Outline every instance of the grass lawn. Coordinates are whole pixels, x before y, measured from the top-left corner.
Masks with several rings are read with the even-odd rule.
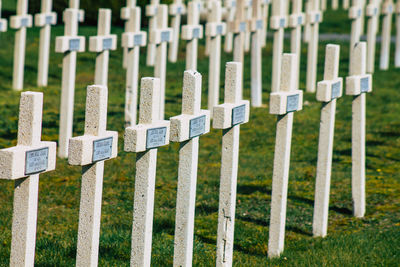
[[[265,107],[251,110],[251,121],[241,128],[240,157],[235,233],[234,264],[240,266],[288,265],[293,266],[398,266],[400,259],[400,108],[400,79],[399,70],[377,71],[374,77],[374,91],[367,96],[367,171],[366,175],[367,211],[365,218],[357,219],[352,216],[351,185],[351,97],[345,96],[338,101],[333,163],[328,238],[312,238],[312,220],[320,110],[321,104],[316,101],[314,94],[305,94],[304,110],[295,114],[292,147],[287,216],[285,251],[280,259],[267,260],[272,168],[274,152],[276,117],[268,114],[268,107],[271,78],[272,43],[269,37],[267,48],[263,50],[263,82]],[[120,134],[118,159],[107,161],[105,167],[99,261],[100,266],[129,266],[135,170],[135,154],[123,152],[125,73],[121,67],[122,53],[121,49],[110,54],[108,130],[117,130]],[[41,175],[35,266],[73,266],[75,262],[81,177],[81,168],[68,165],[66,160],[58,159],[56,171]],[[221,141],[221,131],[213,130],[200,139],[199,163],[195,225],[194,266],[214,266],[215,261]],[[152,261],[153,266],[171,266],[173,259],[174,230],[179,144],[172,144],[159,150],[155,200]],[[43,140],[58,141],[58,130],[62,55],[54,53],[54,37],[63,35],[63,26],[53,27],[49,88],[36,88],[38,41],[38,28],[28,30],[25,82],[25,90],[44,91]],[[10,30],[0,36],[0,148],[16,145],[19,93],[11,90],[14,32]],[[83,134],[86,86],[93,83],[95,54],[86,52],[78,55],[75,103],[74,136]],[[9,266],[13,193],[13,182],[0,180],[0,266]],[[183,41],[177,64],[168,63],[166,89],[166,118],[180,114],[182,82],[185,61]],[[203,92],[202,107],[206,107],[208,59],[204,55],[204,42],[199,47],[199,72],[203,74]],[[342,43],[340,74],[344,78],[348,71],[348,43]],[[250,60],[246,55],[244,79],[244,98],[249,99],[250,77]],[[302,48],[300,87],[305,88],[306,45]],[[144,77],[153,75],[153,69],[145,66],[145,50],[142,49],[140,76]],[[320,43],[318,80],[322,80],[325,43]],[[343,11],[326,13],[327,25],[333,24],[338,13],[343,18]],[[96,35],[95,27],[80,27],[80,35]],[[233,56],[223,53],[222,68]],[[120,34],[122,29],[114,27],[113,32]],[[290,46],[286,41],[285,50]]]

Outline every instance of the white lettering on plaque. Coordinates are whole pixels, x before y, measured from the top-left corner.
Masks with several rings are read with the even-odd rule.
[[[165,145],[165,142],[167,129],[166,127],[162,127],[160,128],[155,128],[149,129],[147,130],[146,149],[149,149],[159,147]]]
[[[110,50],[112,47],[112,38],[107,38],[103,39],[103,50]]]
[[[245,32],[246,30],[246,22],[241,22],[239,25],[239,31],[241,32]]]
[[[162,32],[161,33],[161,42],[169,42],[170,40],[170,32],[168,31],[164,31]]]
[[[287,112],[297,111],[298,108],[299,96],[297,93],[296,95],[292,95],[287,97]]]
[[[199,38],[200,36],[200,29],[198,28],[194,28],[193,31],[193,38]]]
[[[246,106],[244,103],[243,105],[236,107],[232,109],[232,126],[239,124],[244,123],[245,119],[246,110]]]
[[[205,131],[206,116],[204,115],[190,120],[189,126],[189,138],[191,138],[202,135]]]
[[[70,39],[69,42],[69,50],[72,51],[78,51],[80,46],[80,39],[76,39],[78,38],[74,39]]]
[[[25,175],[29,175],[38,173],[42,172],[46,170],[48,166],[48,161],[49,147],[39,149],[35,150],[27,151],[25,157]]]
[[[332,100],[339,97],[340,96],[341,86],[341,82],[337,82],[332,84],[331,98]]]
[[[97,140],[93,141],[93,154],[92,161],[95,162],[103,160],[108,159],[111,157],[112,153],[112,149],[113,139],[112,137],[108,137],[100,140]]]
[[[369,77],[363,77],[365,78],[361,78],[360,81],[360,85],[361,93],[365,93],[369,91]]]

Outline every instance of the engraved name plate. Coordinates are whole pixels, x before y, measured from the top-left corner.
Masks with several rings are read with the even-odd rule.
[[[257,20],[256,23],[256,28],[257,30],[261,30],[263,27],[263,21],[261,20]]]
[[[374,16],[376,16],[378,12],[378,10],[375,6],[373,13]]]
[[[316,23],[320,22],[320,14],[318,13],[317,15],[316,13],[315,22],[318,22]]]
[[[21,27],[27,27],[29,23],[29,19],[27,18],[22,18],[21,21]]]
[[[170,40],[170,32],[168,31],[164,31],[162,32],[161,33],[161,42],[169,42]]]
[[[362,10],[360,9],[358,9],[357,13],[357,17],[361,17],[361,14]]]
[[[45,18],[45,24],[52,24],[53,22],[53,16],[49,15],[48,14]]]
[[[138,46],[142,45],[142,41],[143,37],[142,39],[143,36],[140,34],[136,34],[135,36],[134,34],[133,40],[134,38],[133,42],[134,40],[134,46]]]
[[[216,32],[218,35],[222,35],[223,33],[223,25],[217,25],[216,30]]]
[[[241,32],[245,32],[246,30],[246,22],[241,22],[239,25],[239,31]]]
[[[369,77],[363,77],[365,78],[361,78],[360,81],[360,87],[361,93],[365,93],[369,91]]]
[[[388,7],[388,13],[392,13],[393,11],[393,7],[394,6],[390,5]]]
[[[337,82],[332,84],[331,99],[334,99],[339,97],[340,96],[341,86],[341,82]]]
[[[78,51],[79,49],[80,43],[80,39],[70,39],[69,42],[69,50],[72,51]]]
[[[193,38],[199,38],[200,36],[200,29],[198,28],[194,28],[193,31]]]
[[[280,27],[285,27],[286,22],[285,18],[281,18],[279,22]]]
[[[45,171],[48,167],[48,161],[49,147],[39,149],[35,150],[27,151],[25,157],[25,175],[29,175],[39,173]]]
[[[182,14],[183,9],[182,8],[180,5],[177,9],[176,13],[178,14]]]
[[[296,95],[292,95],[287,97],[287,112],[297,111],[298,108],[299,96],[297,93]]]
[[[246,110],[246,106],[244,103],[243,105],[236,107],[232,109],[232,126],[235,125],[239,124],[244,123],[245,119]]]
[[[113,139],[112,137],[108,137],[100,140],[97,140],[93,141],[93,154],[92,161],[95,162],[103,160],[108,159],[111,157],[112,153],[112,149]]]
[[[165,145],[165,142],[167,129],[166,127],[162,127],[160,128],[156,128],[148,129],[147,132],[146,149],[149,149],[159,147]]]
[[[107,38],[103,39],[103,50],[110,50],[112,47],[112,38]]]
[[[189,138],[192,138],[203,134],[205,131],[206,116],[204,115],[190,120],[189,126]]]
[[[298,25],[302,25],[303,23],[303,16],[299,16],[298,19]]]

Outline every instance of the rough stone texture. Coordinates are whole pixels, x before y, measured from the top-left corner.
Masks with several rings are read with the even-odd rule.
[[[66,158],[68,154],[68,140],[72,137],[73,123],[74,98],[76,69],[76,61],[77,51],[67,51],[59,50],[57,43],[63,43],[69,47],[69,38],[76,38],[78,31],[78,18],[79,10],[74,8],[69,8],[64,11],[64,18],[65,26],[64,37],[56,37],[56,52],[64,52],[63,64],[61,92],[60,119],[59,142],[59,148],[58,155],[62,158]],[[80,45],[79,52],[83,51],[84,47],[84,37],[80,37]]]
[[[291,143],[293,119],[294,112],[290,112],[286,114],[278,116],[276,132],[276,139],[273,170],[272,185],[271,210],[268,247],[268,255],[270,258],[277,257],[283,252],[285,231],[287,198],[290,158]],[[282,58],[282,73],[280,86],[281,92],[292,92],[296,90],[296,79],[298,79],[297,64],[297,58],[296,54],[284,54]]]
[[[384,0],[383,2],[381,11],[383,15],[382,24],[382,41],[380,55],[380,69],[382,70],[386,70],[389,68],[390,54],[390,46],[392,18],[393,9],[393,1],[391,0]]]
[[[234,228],[236,201],[237,176],[239,156],[239,146],[240,124],[234,125],[231,124],[223,130],[220,181],[219,201],[218,222],[217,245],[216,266],[232,266],[233,254]],[[242,78],[242,64],[238,62],[229,62],[226,67],[225,82],[225,104],[238,105],[242,100],[241,96]],[[247,119],[249,115],[247,107],[245,116]],[[221,106],[214,107],[214,114],[217,114],[216,109]],[[250,103],[246,100],[246,108]],[[225,119],[232,120],[230,117]]]
[[[368,4],[366,8],[367,24],[367,71],[368,73],[372,73],[374,72],[375,64],[375,59],[376,41],[376,37],[378,25],[379,15],[379,5],[374,1],[371,2],[373,3]]]
[[[188,24],[183,26],[182,27],[182,39],[187,40],[186,51],[186,70],[197,70],[198,45],[198,39],[201,39],[203,36],[203,26],[199,22],[200,18],[200,14],[199,5],[197,1],[193,1],[188,3]],[[194,36],[195,31],[198,31],[199,33],[198,37]]]
[[[97,36],[90,37],[89,47],[89,51],[97,53],[96,60],[95,75],[95,79],[94,83],[97,85],[107,86],[108,82],[108,76],[109,54],[109,50],[116,50],[117,42],[117,35],[110,35],[111,25],[111,9],[99,9],[98,26]],[[111,48],[104,48],[104,39],[111,39]]]
[[[148,28],[149,32],[150,32],[154,31],[159,23],[160,18],[159,17],[159,13],[160,1],[158,0],[151,0],[149,5],[146,6],[146,16],[149,17],[149,21]],[[149,42],[147,46],[147,58],[146,62],[147,66],[157,66],[156,53],[156,44]],[[165,27],[167,27],[166,24]],[[164,15],[167,16],[169,15]],[[163,20],[165,19],[160,19]]]
[[[171,21],[171,27],[173,30],[173,40],[169,46],[168,57],[169,61],[175,63],[177,60],[179,44],[179,39],[181,23],[181,16],[186,13],[186,8],[182,0],[174,0],[174,1],[169,7],[169,15],[171,15],[172,16]]]
[[[316,176],[315,195],[313,225],[313,235],[324,237],[327,233],[329,202],[329,198],[331,175],[332,158],[335,120],[336,106],[336,98],[332,99],[331,94],[328,101],[323,101],[321,109],[321,115],[319,137],[318,156]],[[340,52],[340,46],[336,45],[326,45],[324,81],[318,84],[317,95],[320,90],[326,89],[319,86],[324,82],[329,82],[331,83],[329,88],[332,93],[332,83],[338,82],[338,76]],[[343,86],[341,82],[339,86]]]
[[[307,14],[307,19],[309,23],[310,39],[308,43],[307,58],[307,71],[306,88],[307,92],[316,92],[317,66],[318,55],[319,33],[319,24],[322,20],[322,14],[320,10],[319,4],[319,0],[310,0],[310,10]]]

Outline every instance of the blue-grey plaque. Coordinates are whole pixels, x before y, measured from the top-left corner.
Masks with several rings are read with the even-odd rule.
[[[297,111],[298,109],[299,95],[297,94],[295,95],[291,95],[287,97],[287,110],[285,111],[290,112]]]
[[[232,1],[232,7],[236,7],[236,1]]]
[[[361,17],[362,11],[361,9],[358,9],[357,13],[357,17]]]
[[[223,33],[223,25],[219,24],[221,25],[217,25],[216,27],[216,31],[217,35],[222,35]]]
[[[303,23],[303,16],[299,16],[298,19],[298,25],[302,25]]]
[[[239,124],[244,123],[245,119],[246,111],[246,106],[244,103],[243,105],[236,107],[232,109],[232,126]]]
[[[192,138],[204,134],[205,130],[206,119],[206,115],[204,115],[190,120],[189,125],[189,138]]]
[[[316,17],[315,19],[317,23],[320,22],[320,14],[318,13],[317,12]]]
[[[93,141],[93,152],[92,161],[95,162],[104,160],[110,158],[112,154],[113,137],[109,137],[102,139]]]
[[[143,40],[142,42],[143,37],[142,34],[135,34],[133,38],[134,46],[138,46],[142,45]]]
[[[169,42],[170,40],[170,31],[162,31],[161,34],[161,42]]]
[[[241,32],[245,32],[246,30],[246,22],[241,22],[239,25],[239,31]]]
[[[48,14],[45,18],[45,24],[52,24],[53,20],[53,16],[49,15]]]
[[[165,145],[165,141],[166,137],[167,127],[161,127],[159,128],[155,128],[149,129],[147,130],[146,149],[156,148],[161,146]]]
[[[257,30],[261,30],[263,27],[263,21],[261,20],[257,20],[256,23],[256,28]]]
[[[21,21],[21,27],[27,27],[29,23],[29,19],[27,18],[22,18]]]
[[[361,78],[360,81],[360,87],[361,93],[365,93],[369,91],[370,87],[369,89],[369,77],[363,77],[365,78]]]
[[[281,18],[279,22],[280,27],[283,27],[281,28],[285,27],[286,22],[285,18]]]
[[[112,38],[104,38],[103,41],[103,50],[110,50],[112,47]]]
[[[200,36],[200,29],[198,28],[194,28],[193,31],[193,38],[199,38]]]
[[[70,39],[69,42],[69,50],[72,51],[78,51],[80,46],[80,39],[78,38],[74,38],[76,39]]]
[[[373,12],[374,16],[376,16],[378,12],[378,8],[375,7]]]
[[[332,84],[331,98],[332,100],[338,98],[340,96],[341,86],[341,82],[339,81],[337,82]]]
[[[392,13],[393,9],[393,7],[394,6],[390,5],[388,7],[388,12],[391,13]]]
[[[25,175],[29,175],[39,173],[45,171],[48,167],[48,161],[49,147],[39,149],[35,150],[27,151],[25,157]]]
[[[182,8],[180,5],[178,8],[177,6],[177,12],[175,13],[179,14],[182,14],[183,9]]]

